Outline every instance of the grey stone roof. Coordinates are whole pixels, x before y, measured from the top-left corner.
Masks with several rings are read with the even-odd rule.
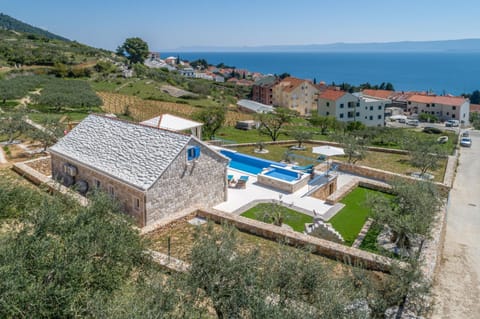
[[[76,161],[144,190],[149,189],[192,138],[186,135],[97,115],[89,115],[68,134],[49,149],[55,153],[66,156]]]
[[[277,80],[278,79],[274,76],[267,76],[256,80],[254,83],[254,85],[262,86],[265,85],[273,85]]]

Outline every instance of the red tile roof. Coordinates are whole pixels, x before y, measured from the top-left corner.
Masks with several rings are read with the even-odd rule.
[[[347,92],[339,90],[332,90],[328,89],[323,92],[319,94],[319,98],[335,101],[339,99],[344,96]]]
[[[407,100],[411,102],[423,103],[427,104],[432,103],[441,104],[445,105],[460,106],[466,102],[465,98],[462,97],[446,96],[424,95],[414,95],[410,97]]]
[[[479,113],[480,113],[480,104],[470,104],[470,112]]]
[[[383,99],[387,99],[389,98],[396,93],[395,91],[385,90],[366,89],[361,92],[365,95],[367,95],[373,97],[381,98]]]
[[[309,82],[306,80],[300,79],[292,77],[288,77],[284,79],[277,85],[280,85],[281,86],[283,91],[290,92],[297,88],[300,85],[305,82]]]

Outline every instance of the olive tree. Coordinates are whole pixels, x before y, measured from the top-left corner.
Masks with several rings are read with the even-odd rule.
[[[120,208],[105,195],[97,194],[91,198],[90,206],[84,208],[64,197],[52,198],[46,197],[36,206],[23,207],[19,201],[14,199],[8,204],[9,209],[23,209],[22,213],[18,220],[17,231],[6,233],[0,242],[0,317],[4,318],[49,317],[95,317],[96,307],[109,301],[112,295],[130,279],[135,269],[142,266],[148,260],[143,251],[145,247],[138,233],[124,217],[117,213]]]
[[[424,176],[429,170],[434,170],[438,168],[439,161],[441,158],[446,156],[446,152],[444,148],[442,148],[440,144],[430,140],[415,138],[417,139],[409,139],[407,144],[405,145],[407,150],[409,151],[410,161],[411,165],[420,169],[420,176]]]
[[[16,139],[26,132],[29,128],[29,126],[24,120],[25,113],[22,111],[17,111],[6,115],[0,114],[4,118],[0,118],[0,135],[5,135],[7,138],[7,143],[10,144]]]
[[[207,107],[198,112],[194,114],[194,118],[204,124],[202,128],[202,133],[205,138],[210,140],[213,139],[217,131],[221,128],[225,121],[227,110],[225,107],[219,106],[210,106],[212,107]]]
[[[393,182],[393,187],[392,191],[395,196],[391,198],[387,198],[383,196],[375,196],[369,200],[372,208],[372,218],[380,225],[387,225],[390,229],[392,233],[392,241],[400,248],[410,250],[412,241],[415,236],[421,236],[424,238],[428,236],[436,214],[442,203],[436,186],[432,183],[425,181],[409,181],[397,180]]]
[[[52,118],[47,117],[42,120],[38,123],[41,127],[40,129],[35,127],[30,129],[27,134],[32,139],[41,143],[44,151],[46,151],[47,147],[51,146],[57,142],[64,134],[64,130],[65,128],[63,124],[59,120]]]
[[[344,150],[345,154],[347,157],[347,162],[353,164],[360,160],[365,159],[367,152],[366,140],[360,137],[355,136],[351,134],[344,134],[342,135],[335,135],[335,139],[341,146]]]
[[[296,113],[288,109],[278,107],[275,112],[269,113],[263,113],[258,115],[257,118],[260,123],[259,132],[260,134],[269,136],[273,140],[271,141],[276,141],[283,132],[282,130],[286,124],[291,123],[292,120]]]

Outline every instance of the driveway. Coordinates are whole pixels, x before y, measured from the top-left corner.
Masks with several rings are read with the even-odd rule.
[[[446,236],[443,255],[438,274],[435,281],[433,291],[435,295],[435,303],[432,318],[480,318],[480,160],[480,131],[472,131],[470,134],[472,138],[472,148],[460,148],[460,160],[454,185],[450,195],[447,216]]]

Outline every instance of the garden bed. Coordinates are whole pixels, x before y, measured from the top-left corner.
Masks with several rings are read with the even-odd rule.
[[[213,227],[213,230],[220,232],[223,226],[212,222],[198,226],[191,225],[187,222],[182,222],[173,224],[158,231],[148,234],[146,237],[149,242],[150,249],[158,251],[167,254],[168,250],[167,240],[170,236],[171,256],[186,262],[190,262],[190,253],[192,248],[195,243],[195,231],[205,231],[208,226]],[[279,249],[297,249],[297,248],[279,244],[277,242],[244,232],[238,231],[236,233],[240,250],[246,252],[258,249],[262,258],[269,258],[278,253]],[[310,257],[318,261],[327,266],[332,267],[332,270],[340,270],[348,267],[339,262],[314,254]]]
[[[276,205],[276,209],[280,210],[283,218],[283,223],[289,226],[294,230],[299,232],[303,232],[305,228],[305,223],[313,223],[313,217],[296,211],[280,205]],[[255,206],[241,214],[241,216],[264,222],[265,213],[271,212],[275,208],[270,207],[274,204],[268,203],[262,203]]]
[[[393,196],[382,192],[372,190],[362,187],[357,187],[340,201],[342,203],[346,206],[328,221],[342,236],[345,240],[346,245],[351,246],[357,237],[367,219],[370,215],[371,211],[366,202],[368,197],[376,195],[389,196]]]

